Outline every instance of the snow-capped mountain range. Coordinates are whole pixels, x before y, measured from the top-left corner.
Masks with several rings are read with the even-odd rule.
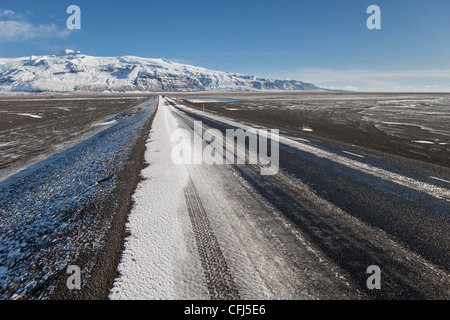
[[[66,50],[55,55],[23,57],[19,58],[0,58],[0,92],[166,92],[189,91],[269,91],[292,90],[324,91],[312,84],[294,80],[278,80],[210,70],[204,68],[172,62],[165,59],[153,59],[130,56],[114,57],[99,57],[86,55],[72,50]]]

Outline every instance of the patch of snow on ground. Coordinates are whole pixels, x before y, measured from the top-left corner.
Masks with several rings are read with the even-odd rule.
[[[43,117],[38,115],[26,113],[15,113],[18,115],[22,116],[26,116],[38,119],[40,119]]]

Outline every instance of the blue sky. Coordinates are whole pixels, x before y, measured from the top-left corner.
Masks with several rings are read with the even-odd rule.
[[[109,56],[132,55],[153,58],[164,58],[217,70],[277,78],[291,78],[330,88],[369,91],[450,91],[450,0],[418,0],[314,0],[279,0],[177,1],[103,1],[97,0],[41,1],[1,0],[0,5],[0,57],[12,57],[55,53],[67,48],[78,50],[89,55]],[[80,6],[82,22],[81,30],[67,30],[67,7],[73,4]],[[367,7],[374,4],[381,8],[381,30],[370,30],[366,27]]]

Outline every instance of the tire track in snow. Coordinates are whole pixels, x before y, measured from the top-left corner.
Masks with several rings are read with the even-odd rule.
[[[305,243],[312,242],[317,246],[310,250],[321,260],[321,256],[330,257],[352,276],[350,280],[357,283],[361,292],[365,292],[365,273],[360,271],[372,263],[383,266],[385,289],[373,297],[380,299],[389,298],[424,298],[441,299],[449,296],[445,285],[449,275],[441,268],[421,255],[424,252],[411,250],[409,241],[401,242],[389,233],[379,228],[378,224],[355,217],[343,210],[337,205],[323,198],[307,185],[282,170],[277,175],[262,178],[258,174],[262,166],[258,165],[235,166],[236,171],[241,178],[257,188],[258,193],[267,199],[287,217],[286,221],[290,222],[297,226],[307,235]],[[186,112],[182,109],[174,107],[180,111],[179,115],[187,122],[192,122],[199,119],[192,117],[192,113]],[[203,130],[213,127],[222,131],[221,123],[216,127],[213,122],[203,126]],[[246,151],[246,158],[255,160],[256,155],[250,154]],[[295,228],[291,230],[295,236],[300,235]],[[337,277],[344,281],[345,277],[336,272]],[[413,228],[408,224],[402,224],[406,227]],[[390,203],[398,203],[389,198]],[[303,237],[298,237],[303,243]],[[420,273],[419,277],[412,276]],[[425,240],[424,245],[429,244]],[[294,165],[296,159],[294,155]]]
[[[188,167],[185,166],[187,174],[187,181],[184,190],[184,195],[188,212],[192,227],[198,252],[203,269],[207,288],[212,300],[241,300],[240,295],[229,267],[221,249],[217,238],[212,227],[209,219],[190,175]],[[165,101],[173,107],[176,107],[172,101],[166,99]]]
[[[230,300],[234,299],[239,300],[240,296],[229,268],[213,230],[202,203],[192,180],[190,177],[188,183],[184,190],[185,197],[189,215],[192,225],[200,258],[211,299],[216,300]]]

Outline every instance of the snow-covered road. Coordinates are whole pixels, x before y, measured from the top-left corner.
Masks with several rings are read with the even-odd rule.
[[[239,178],[230,166],[212,165],[175,165],[170,156],[175,145],[171,138],[173,130],[186,126],[168,101],[161,100],[158,112],[154,120],[145,159],[149,165],[142,173],[145,179],[139,185],[134,197],[135,205],[130,215],[128,226],[131,235],[126,241],[125,249],[119,269],[121,275],[116,281],[110,299],[215,299],[220,298],[266,299],[319,298],[318,291],[328,297],[358,297],[358,292],[351,293],[346,282],[340,283],[334,280],[345,278],[344,272],[321,257],[299,235],[293,234],[289,223],[272,209],[269,204]],[[313,271],[299,273],[297,263],[301,264],[303,269]],[[291,256],[292,245],[295,246],[296,257]]]
[[[370,155],[358,156],[334,150],[282,135],[280,172],[273,176],[261,177],[257,165],[221,165],[175,164],[172,158],[175,142],[171,139],[178,128],[194,131],[193,121],[203,120],[204,129],[214,128],[222,130],[236,126],[246,129],[248,125],[191,109],[169,99],[160,99],[159,109],[153,124],[145,157],[148,165],[142,172],[144,179],[139,185],[134,196],[134,204],[127,227],[130,232],[119,268],[120,274],[110,292],[110,299],[337,299],[420,297],[429,298],[448,297],[448,251],[448,189],[414,180],[407,172],[399,173],[369,161]],[[383,290],[371,291],[366,287],[366,268],[378,264],[383,272]],[[200,146],[191,143],[194,150]],[[430,250],[434,243],[441,244]],[[423,234],[415,234],[420,229]]]

